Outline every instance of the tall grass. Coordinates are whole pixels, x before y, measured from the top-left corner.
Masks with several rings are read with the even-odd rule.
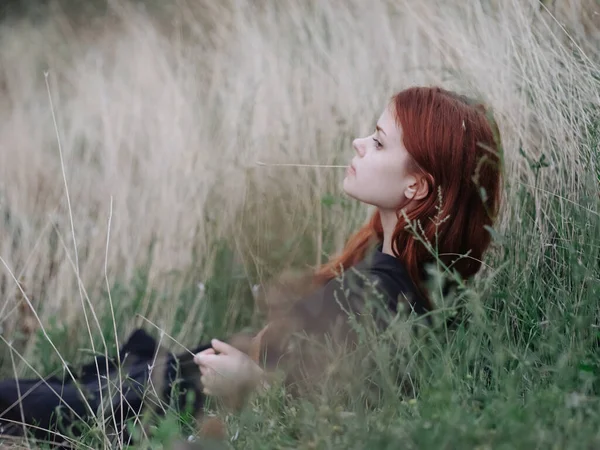
[[[134,326],[148,326],[139,313],[189,345],[254,323],[252,287],[262,285],[283,268],[313,266],[340,249],[349,233],[365,219],[368,209],[345,198],[340,190],[344,170],[256,166],[256,161],[343,164],[352,157],[351,139],[367,132],[393,92],[415,84],[437,84],[481,97],[493,107],[503,138],[506,173],[503,211],[484,270],[472,289],[470,306],[474,325],[459,332],[443,347],[432,346],[416,376],[424,387],[416,404],[392,399],[378,412],[350,420],[354,430],[323,413],[314,432],[309,405],[286,407],[274,400],[259,407],[260,424],[248,424],[238,445],[261,447],[268,437],[273,448],[313,444],[318,447],[392,446],[400,438],[407,448],[491,446],[578,446],[577,435],[588,445],[597,444],[597,376],[599,205],[600,87],[598,7],[593,1],[546,2],[528,1],[259,1],[203,1],[135,6],[112,3],[96,16],[71,18],[62,10],[51,10],[44,18],[7,20],[0,28],[0,255],[5,263],[0,280],[0,325],[3,335],[36,370],[49,371],[63,365],[42,334],[23,326],[25,312],[17,306],[19,279],[41,320],[34,328],[43,328],[67,362],[83,361],[86,348],[109,352]],[[1,374],[27,373],[27,365],[3,345]]]

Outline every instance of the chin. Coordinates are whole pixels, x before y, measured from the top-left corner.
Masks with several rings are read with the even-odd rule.
[[[345,178],[343,184],[343,190],[345,194],[353,199],[365,204],[370,205],[376,206],[374,202],[369,201],[362,196],[357,192],[356,186],[353,186],[351,179]]]
[[[343,182],[343,186],[342,186],[344,193],[353,198],[355,198],[354,194],[353,196],[352,194],[352,190],[348,182],[348,178],[346,177]]]
[[[360,197],[352,193],[353,192],[345,187],[344,186],[343,192],[349,197],[360,202],[363,202]]]

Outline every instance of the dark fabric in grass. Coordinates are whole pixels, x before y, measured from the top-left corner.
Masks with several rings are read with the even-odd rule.
[[[92,423],[93,415],[103,417],[107,428],[114,433],[121,433],[124,439],[128,438],[126,429],[122,429],[121,413],[125,421],[140,413],[150,400],[154,411],[160,414],[163,408],[156,407],[156,400],[181,408],[188,407],[190,413],[195,415],[203,408],[204,398],[201,392],[198,367],[193,363],[193,356],[187,352],[177,355],[159,350],[155,339],[143,330],[139,329],[132,333],[120,351],[122,385],[120,385],[116,358],[97,357],[94,361],[82,367],[74,381],[67,373],[63,379],[55,376],[41,379],[7,379],[0,382],[0,435],[23,436],[24,428],[36,438],[58,443],[64,440],[58,433],[71,437],[86,435],[87,423]],[[148,396],[149,381],[152,377],[152,386],[163,384],[157,395]],[[113,409],[107,400],[109,394],[107,386],[110,381]],[[104,399],[105,415],[100,412],[101,392]],[[194,354],[211,346],[207,344],[194,349]],[[190,393],[194,395],[192,405],[186,405]],[[89,408],[82,397],[81,392],[85,393]]]

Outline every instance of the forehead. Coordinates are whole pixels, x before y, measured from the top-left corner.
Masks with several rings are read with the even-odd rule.
[[[401,129],[399,125],[396,120],[395,114],[393,109],[393,105],[388,105],[384,110],[377,121],[377,125],[382,128],[388,138],[395,138],[399,139],[401,136]]]

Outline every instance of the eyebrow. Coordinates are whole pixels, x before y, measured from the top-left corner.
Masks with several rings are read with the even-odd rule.
[[[383,129],[378,125],[376,125],[376,130],[380,131],[382,134],[387,136],[387,135]]]

